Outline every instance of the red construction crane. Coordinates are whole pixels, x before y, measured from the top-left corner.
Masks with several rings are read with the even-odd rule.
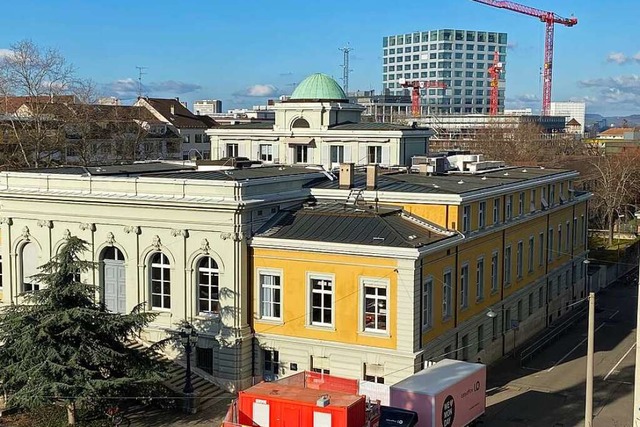
[[[401,87],[412,88],[412,117],[418,117],[421,115],[420,100],[420,89],[437,88],[446,89],[447,85],[443,82],[433,81],[409,81],[403,78],[402,78],[397,81]]]
[[[578,21],[576,17],[564,18],[559,16],[553,12],[544,11],[520,4],[508,1],[496,0],[472,0],[484,4],[495,7],[506,9],[538,18],[546,24],[545,41],[545,47],[543,73],[543,88],[542,111],[542,115],[548,115],[551,101],[552,75],[553,49],[554,24],[558,23],[570,27],[576,25]]]
[[[494,53],[493,64],[488,68],[488,72],[491,77],[491,81],[490,86],[491,86],[490,95],[490,106],[489,115],[497,115],[498,111],[499,87],[499,79],[500,75],[503,70],[503,64],[499,60],[499,54],[497,50]]]

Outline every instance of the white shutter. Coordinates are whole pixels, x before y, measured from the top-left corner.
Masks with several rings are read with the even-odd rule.
[[[246,145],[245,147],[246,142],[242,141],[238,141],[238,154],[237,152],[238,157],[246,157]]]
[[[382,148],[382,165],[390,166],[391,165],[390,158],[390,148],[388,145],[384,145]]]
[[[358,147],[359,151],[358,152],[358,157],[354,163],[359,164],[366,164],[368,163],[367,154],[367,149],[366,145],[362,144],[359,144]]]
[[[330,169],[332,166],[330,156],[330,147],[327,143],[322,143],[322,156],[320,160],[320,163],[326,167]]]
[[[272,144],[272,148],[273,162],[276,163],[282,163],[279,158],[279,142],[277,141]]]
[[[344,149],[344,162],[351,162],[352,156],[352,148],[351,144],[345,144]]]

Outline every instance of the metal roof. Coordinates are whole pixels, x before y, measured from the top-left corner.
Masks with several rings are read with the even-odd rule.
[[[314,241],[364,245],[417,248],[449,237],[439,227],[412,216],[398,208],[366,206],[341,205],[338,201],[290,210],[281,211],[258,232],[255,236],[283,239]]]
[[[494,187],[521,182],[528,180],[568,172],[568,170],[560,169],[543,169],[537,167],[529,168],[508,168],[484,173],[474,174],[454,173],[446,175],[438,175],[430,176],[412,173],[393,173],[379,175],[377,190],[381,191],[407,193],[452,194],[461,194]],[[320,189],[339,189],[339,180],[330,181],[326,180],[319,180],[311,183],[307,186]],[[355,173],[353,188],[366,188],[366,173]]]
[[[430,130],[430,128],[424,127],[415,127],[404,125],[397,124],[393,123],[363,122],[361,123],[344,123],[335,125],[328,128],[331,130],[367,130],[390,131],[425,131]]]
[[[15,172],[24,172],[50,174],[63,174],[93,176],[124,176],[148,174],[163,172],[193,170],[194,166],[175,163],[157,162],[145,162],[143,163],[120,164],[99,166],[90,166],[86,167],[80,166],[64,166],[52,168],[22,169]]]
[[[223,125],[218,127],[218,129],[273,129],[274,123],[273,121],[271,122],[258,122],[242,123],[230,125]]]
[[[290,98],[291,101],[327,100],[342,100],[346,101],[347,97],[340,85],[332,78],[326,74],[316,73],[305,78],[296,88],[293,92]]]
[[[157,173],[150,176],[154,177],[172,179],[208,180],[229,181],[238,181],[274,177],[311,174],[317,174],[322,172],[320,170],[293,166],[269,166],[267,167],[259,167],[225,170],[211,170],[207,171],[187,170],[175,172],[163,173]]]

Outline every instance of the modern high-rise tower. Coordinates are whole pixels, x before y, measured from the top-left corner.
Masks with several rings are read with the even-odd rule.
[[[382,75],[383,93],[394,95],[410,95],[410,89],[402,87],[398,82],[401,77],[409,81],[441,82],[446,84],[447,89],[431,88],[421,90],[421,114],[452,114],[489,113],[490,104],[491,78],[487,70],[493,63],[495,49],[499,52],[499,61],[506,67],[507,33],[446,29],[440,29],[383,37],[383,71]],[[504,70],[499,81],[499,112],[504,111],[504,91],[505,75]]]

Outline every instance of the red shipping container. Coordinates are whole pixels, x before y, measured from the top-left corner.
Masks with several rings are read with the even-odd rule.
[[[238,412],[238,423],[244,425],[266,427],[363,427],[366,421],[365,414],[366,406],[365,397],[336,391],[329,391],[281,385],[276,382],[264,382],[239,393],[237,402]],[[324,396],[328,396],[328,404],[324,406],[318,405],[318,401]]]

